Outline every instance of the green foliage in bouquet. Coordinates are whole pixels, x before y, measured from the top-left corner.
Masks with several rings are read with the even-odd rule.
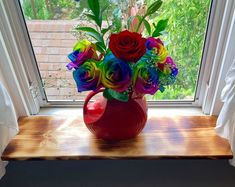
[[[71,61],[66,67],[70,70],[74,69],[73,76],[76,82],[79,92],[84,91],[91,90],[95,91],[105,86],[104,96],[108,99],[115,99],[126,102],[134,91],[138,95],[150,94],[154,94],[159,90],[164,93],[165,87],[175,82],[178,70],[176,65],[170,56],[168,56],[168,52],[160,38],[156,38],[161,35],[167,24],[167,20],[160,20],[157,24],[153,24],[153,32],[151,26],[147,19],[147,17],[155,13],[162,6],[162,1],[158,0],[150,5],[142,15],[134,15],[129,17],[126,24],[117,21],[115,16],[112,24],[108,25],[103,24],[103,15],[107,7],[100,8],[99,0],[87,0],[91,12],[85,15],[96,25],[96,29],[88,26],[84,27],[78,26],[75,30],[85,32],[89,37],[93,38],[93,41],[85,40],[78,41],[73,50],[68,56]],[[150,36],[144,38],[141,33],[146,29]],[[108,42],[105,42],[105,36],[106,34],[110,35],[107,38]],[[124,24],[124,29],[120,31],[120,30]],[[116,11],[117,16],[121,15]]]

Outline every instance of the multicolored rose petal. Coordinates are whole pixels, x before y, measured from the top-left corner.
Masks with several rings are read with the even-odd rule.
[[[78,91],[79,92],[90,90],[96,90],[100,88],[101,86],[100,81],[101,77],[101,73],[97,66],[97,62],[93,61],[86,61],[86,62],[73,72],[73,77],[77,85]]]
[[[111,53],[110,53],[106,55],[103,61],[100,66],[101,66],[102,76],[101,81],[104,86],[108,88],[110,88],[118,92],[122,92],[126,90],[131,83],[132,72],[130,67],[129,64],[118,59]]]
[[[89,90],[97,90],[102,87],[108,88],[111,91],[108,95],[125,102],[130,92],[135,92],[135,94],[155,94],[159,89],[162,93],[167,86],[174,83],[178,73],[178,69],[172,58],[168,54],[167,50],[160,38],[149,37],[146,39],[141,36],[143,35],[133,32],[123,31],[119,33],[111,35],[109,45],[110,49],[108,49],[106,54],[100,53],[98,58],[95,45],[87,40],[80,40],[74,47],[74,51],[67,57],[72,61],[66,65],[69,70],[74,69],[73,74],[74,80],[76,81],[78,92]]]
[[[139,61],[134,68],[134,75],[133,80],[134,84],[134,88],[136,92],[146,94],[155,94],[158,89],[159,89],[158,82],[158,73],[156,68],[149,65],[144,61]]]
[[[93,44],[87,40],[82,40],[78,42],[77,43],[74,47],[74,51],[68,55],[68,58],[72,61],[65,66],[70,70],[75,69],[76,69],[86,61],[90,59],[98,60],[98,56],[96,52],[96,50],[94,44]]]

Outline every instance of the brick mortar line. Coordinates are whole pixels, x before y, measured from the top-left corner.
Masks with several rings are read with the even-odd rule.
[[[62,41],[66,40],[71,41],[69,40],[74,41],[76,39],[72,40],[74,39],[56,39],[52,38],[54,39],[48,38],[33,38],[33,40],[41,40],[39,41],[47,40],[51,41],[56,40],[61,40],[59,41],[64,40]],[[31,38],[31,37],[30,36],[30,38]]]
[[[37,56],[41,55],[40,56],[42,55],[47,56],[63,56],[65,55],[61,53],[57,54],[50,54],[52,53],[48,54],[40,54],[42,53],[35,55]],[[71,52],[72,52],[72,51],[71,50]]]
[[[35,47],[48,48],[53,48],[55,47],[49,46],[32,46]],[[69,47],[58,46],[58,47],[55,48],[64,49],[68,49]]]
[[[36,61],[39,63],[43,64],[48,63],[49,64],[53,63],[62,64],[64,63],[65,64],[69,63],[69,60],[65,62],[44,62],[38,61],[40,62]]]
[[[44,31],[39,30],[35,31],[29,31],[31,30],[27,28],[30,34],[31,33],[69,33],[72,31],[48,31],[42,30]]]
[[[48,48],[52,48],[52,46],[32,46],[35,47],[39,47],[46,48],[44,47]],[[68,47],[58,46],[57,48],[62,49],[66,49],[70,47]]]
[[[51,62],[47,61],[48,62],[42,61],[36,61],[39,63],[59,63],[57,64],[67,63],[67,61],[63,62],[54,62],[56,61]],[[69,59],[68,60],[69,62]]]
[[[70,51],[72,52],[64,53],[58,53],[60,54],[56,53],[49,53],[51,54],[43,53],[35,53],[36,57],[39,55],[51,56],[54,55],[66,56],[70,53],[72,53],[73,49],[72,51],[72,47]],[[35,51],[34,50],[34,52],[35,52]]]
[[[70,31],[59,31],[61,30],[55,31],[48,31],[42,30],[44,31],[36,30],[31,31],[29,30],[31,29],[27,28],[30,32],[31,33],[60,33],[58,34],[63,33],[64,33],[68,34],[72,32],[72,30]]]
[[[30,37],[31,37],[35,39],[46,39],[55,40],[55,38],[50,38],[52,37],[46,38],[35,38],[30,35]],[[59,40],[67,40],[65,39],[56,39]],[[71,40],[73,39],[68,39]]]
[[[32,47],[55,47],[55,48],[59,46],[39,46],[37,45]],[[74,46],[71,46],[71,50],[73,47]],[[68,48],[70,48],[69,46]]]

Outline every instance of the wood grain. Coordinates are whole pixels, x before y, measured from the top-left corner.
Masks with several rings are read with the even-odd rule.
[[[20,132],[10,143],[5,150],[2,156],[2,160],[52,160],[85,159],[140,159],[185,158],[206,158],[211,159],[232,158],[232,153],[228,141],[216,135],[214,129],[217,118],[212,116],[195,116],[161,117],[149,117],[147,124],[142,133],[134,139],[118,142],[106,142],[95,137],[89,132],[85,126],[81,117],[75,117],[41,116],[33,116],[19,118]]]

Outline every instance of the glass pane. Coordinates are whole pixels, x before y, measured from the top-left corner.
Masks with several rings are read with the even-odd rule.
[[[66,65],[69,61],[67,56],[72,50],[73,46],[77,40],[87,37],[83,34],[74,33],[74,27],[78,25],[92,26],[92,23],[88,22],[85,15],[88,6],[86,0],[20,0],[21,5],[35,54],[37,62],[48,101],[57,100],[68,101],[83,100],[87,92],[78,93],[71,72],[67,70]],[[198,75],[202,55],[203,45],[207,24],[207,20],[210,4],[210,0],[194,0],[190,1],[186,0],[177,1],[173,0],[165,0],[162,6],[158,12],[149,18],[150,22],[154,23],[162,19],[169,19],[167,29],[168,34],[161,36],[167,46],[169,53],[178,65],[179,73],[176,82],[173,86],[169,86],[163,93],[158,92],[153,96],[149,95],[146,97],[150,100],[193,100],[195,94]],[[118,8],[122,10],[122,19],[126,21],[129,8],[133,6],[140,10],[144,7],[148,7],[155,0],[102,0],[101,6],[109,4],[109,7],[106,11],[105,16],[110,23],[114,11]]]
[[[163,40],[168,42],[167,48],[170,54],[175,61],[178,67],[179,71],[175,84],[171,86],[162,93],[158,92],[153,96],[148,96],[149,99],[154,99],[162,100],[166,99],[175,100],[193,100],[195,95],[197,84],[199,69],[201,61],[204,41],[206,32],[208,17],[209,16],[210,0],[183,0],[179,1],[171,0],[165,0],[160,10],[159,15],[153,20],[158,20],[162,18],[169,18],[167,29],[168,34]],[[149,1],[154,3],[154,0]]]

